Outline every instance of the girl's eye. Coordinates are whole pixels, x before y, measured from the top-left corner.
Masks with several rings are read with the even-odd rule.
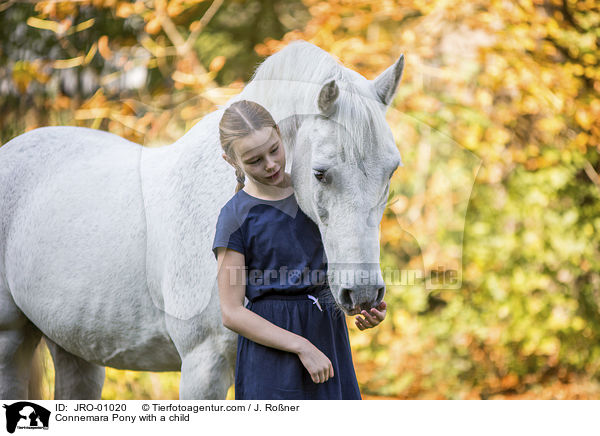
[[[272,151],[271,149],[271,153],[274,153],[278,150],[279,146],[275,147]]]
[[[260,158],[253,161],[247,163],[251,165],[258,163],[260,160]]]

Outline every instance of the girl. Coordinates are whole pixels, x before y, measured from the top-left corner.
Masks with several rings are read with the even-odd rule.
[[[322,241],[317,226],[299,208],[296,202],[289,174],[285,173],[285,154],[278,127],[267,110],[258,104],[250,101],[240,101],[233,104],[225,111],[220,123],[220,138],[225,160],[234,167],[238,183],[235,195],[225,204],[219,215],[213,249],[219,265],[218,282],[223,324],[239,334],[235,375],[235,398],[267,400],[280,399],[361,399],[352,361],[346,323],[341,311],[331,304],[332,298],[326,282],[326,264]],[[360,330],[376,326],[385,318],[386,306],[383,301],[372,313],[362,312],[364,319],[357,315],[356,324]],[[250,301],[244,308],[244,297]]]

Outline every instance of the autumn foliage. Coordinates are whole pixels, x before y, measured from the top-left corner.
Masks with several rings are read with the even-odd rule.
[[[108,130],[148,146],[170,144],[201,118],[241,90],[258,62],[295,39],[306,39],[338,57],[345,65],[372,79],[404,53],[407,65],[398,93],[387,115],[405,165],[394,175],[392,194],[381,225],[382,269],[416,271],[416,280],[387,283],[388,318],[380,327],[361,333],[349,324],[358,376],[363,394],[399,398],[490,398],[517,395],[528,398],[598,398],[600,370],[600,158],[600,6],[593,0],[443,1],[342,0],[202,1],[171,0],[141,1],[92,0],[73,2],[0,3],[0,138],[3,143],[22,132],[43,125],[69,124]],[[176,388],[146,374],[139,385],[131,373],[108,372],[106,398],[124,398],[134,391],[139,398],[176,396]],[[126,378],[131,384],[116,389]]]

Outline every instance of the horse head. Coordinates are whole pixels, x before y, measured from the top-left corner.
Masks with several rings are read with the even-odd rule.
[[[379,227],[388,197],[391,177],[402,161],[389,126],[385,120],[385,112],[395,93],[403,71],[405,57],[401,56],[397,62],[372,82],[358,76],[350,83],[332,79],[323,84],[315,101],[319,113],[305,118],[299,125],[292,149],[293,156],[291,174],[297,200],[301,209],[318,225],[323,241],[328,264],[328,282],[337,304],[346,314],[356,314],[376,306],[383,300],[385,287],[379,261],[380,254]]]

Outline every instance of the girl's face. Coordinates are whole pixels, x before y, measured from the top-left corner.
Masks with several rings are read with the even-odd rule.
[[[258,183],[269,185],[276,186],[284,182],[285,162],[285,151],[279,135],[275,129],[271,127],[265,127],[247,136],[234,141],[232,145],[239,165],[247,177]]]

